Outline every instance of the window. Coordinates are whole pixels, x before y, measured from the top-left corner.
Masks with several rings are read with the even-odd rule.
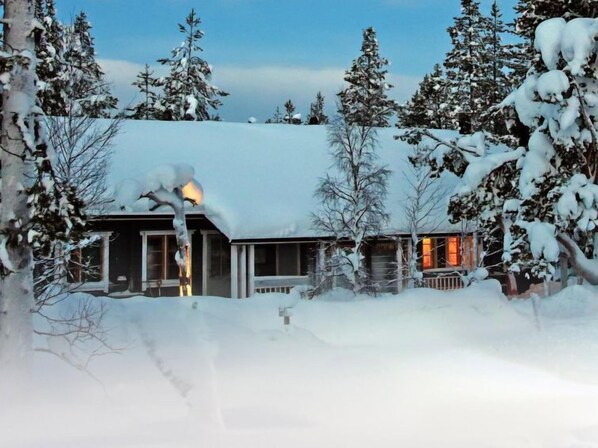
[[[68,283],[99,282],[103,280],[103,253],[102,240],[99,240],[84,248],[75,250],[71,255],[68,273]]]
[[[175,255],[178,249],[175,236],[173,235],[147,235],[147,280],[157,280],[178,279],[179,275],[179,270],[176,262]]]
[[[78,290],[99,291],[109,292],[109,255],[110,237],[113,232],[94,232],[89,234],[97,239],[93,243],[84,248],[73,251],[71,254],[66,280],[70,284]]]
[[[300,256],[300,270],[299,274],[302,276],[306,276],[311,273],[315,272],[315,259],[317,250],[317,246],[309,243],[299,244]]]
[[[162,287],[178,286],[179,280],[179,269],[175,258],[178,248],[174,231],[141,231],[140,234],[142,238],[142,253],[141,276],[142,291],[145,291],[155,283],[159,281]],[[189,229],[188,234],[191,243],[194,231]],[[189,255],[191,260],[191,253],[192,247],[190,247]]]
[[[263,245],[255,245],[255,276],[273,276],[277,275],[276,264],[276,246],[272,244],[267,244]]]
[[[209,235],[210,243],[210,259],[209,276],[213,278],[216,277],[225,277],[230,275],[230,246],[225,238],[220,235]]]
[[[457,267],[461,265],[461,246],[459,237],[449,237],[446,241],[446,258],[448,266],[446,267]]]
[[[475,264],[476,257],[474,245],[474,237],[468,236],[463,239],[463,265],[468,269],[473,269],[476,267]]]
[[[434,246],[432,238],[424,238],[422,241],[422,261],[423,269],[431,269],[435,267],[434,262]]]

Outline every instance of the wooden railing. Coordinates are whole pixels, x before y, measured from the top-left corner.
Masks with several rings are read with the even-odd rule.
[[[441,290],[452,290],[459,289],[463,288],[461,277],[453,275],[447,276],[438,275],[438,276],[429,277],[425,277],[424,282],[426,287]]]
[[[280,293],[289,294],[293,286],[278,286],[276,287],[256,287],[255,289],[255,293],[257,294],[274,293]]]
[[[271,293],[280,293],[289,294],[293,287],[301,285],[308,285],[310,281],[308,276],[270,276],[266,277],[255,277],[255,286],[254,291],[256,294]]]

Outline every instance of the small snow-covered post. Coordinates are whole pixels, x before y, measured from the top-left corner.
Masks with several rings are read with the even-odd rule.
[[[199,205],[203,198],[203,191],[201,186],[194,178],[194,169],[188,164],[167,164],[149,171],[142,180],[130,179],[120,183],[116,200],[121,209],[129,208],[137,199],[148,198],[156,204],[149,210],[154,210],[161,206],[169,206],[174,212],[173,225],[178,249],[175,257],[179,270],[179,296],[191,296],[191,290],[190,278],[191,274],[190,245],[186,222],[184,203],[188,201],[193,205]]]

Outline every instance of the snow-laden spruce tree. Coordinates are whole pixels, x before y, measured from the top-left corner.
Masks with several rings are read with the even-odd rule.
[[[117,99],[111,95],[109,86],[105,79],[104,73],[96,60],[96,54],[94,46],[94,40],[91,34],[91,26],[85,13],[81,12],[76,16],[72,25],[67,27],[65,31],[65,46],[63,70],[66,84],[62,89],[67,101],[67,110],[65,114],[72,113],[89,116],[95,118],[108,118],[117,107]]]
[[[323,275],[344,275],[350,283],[354,292],[369,291],[371,286],[369,282],[363,252],[366,238],[380,234],[386,227],[389,217],[385,209],[385,201],[387,194],[387,182],[391,172],[386,166],[380,166],[376,152],[377,146],[376,129],[371,126],[360,126],[348,122],[339,116],[328,128],[331,155],[334,163],[331,169],[321,181],[315,193],[322,203],[322,208],[313,215],[313,225],[323,233],[333,237],[332,252]]]
[[[503,39],[509,30],[502,20],[502,14],[496,0],[491,7],[488,23],[489,27],[486,33],[484,42],[488,60],[487,76],[483,86],[487,98],[486,105],[492,106],[502,101],[516,86],[512,84],[512,79],[509,75],[510,68],[512,67],[514,58],[513,47],[504,43]],[[506,128],[504,125],[504,118],[494,114],[484,114],[483,128],[497,135],[502,135],[506,133]]]
[[[158,95],[155,90],[162,85],[159,79],[155,77],[148,64],[145,64],[144,69],[137,75],[136,80],[131,84],[137,88],[141,98],[137,104],[129,108],[127,117],[129,118],[141,120],[150,120],[157,119],[159,114],[158,105]]]
[[[583,17],[596,17],[598,14],[598,3],[594,0],[519,0],[515,8],[516,16],[513,24],[514,32],[520,37],[522,41],[514,46],[516,53],[516,64],[513,78],[520,84],[525,79],[527,72],[532,65],[534,54],[534,33],[537,27],[541,22],[553,18],[561,17],[567,20]]]
[[[284,117],[281,111],[279,106],[276,107],[276,108],[273,116],[265,121],[266,124],[278,124],[283,123],[283,119]]]
[[[301,124],[300,123],[295,123],[296,109],[295,105],[294,104],[291,99],[290,99],[285,102],[284,106],[285,110],[285,115],[283,119],[284,122],[288,124]]]
[[[41,35],[36,45],[37,71],[39,89],[37,94],[41,102],[40,106],[48,116],[61,116],[66,115],[68,102],[65,97],[64,93],[67,88],[68,80],[65,67],[64,54],[66,46],[64,25],[57,19],[54,0],[36,0],[35,18],[43,25],[45,30]]]
[[[500,108],[512,108],[521,122],[532,131],[527,146],[513,149],[489,144],[485,134],[479,133],[449,142],[442,142],[430,132],[419,130],[418,135],[434,141],[435,149],[431,151],[430,160],[433,166],[451,171],[461,177],[462,183],[451,200],[450,211],[453,220],[475,219],[486,234],[503,234],[503,260],[514,272],[528,266],[536,276],[551,279],[561,255],[565,255],[578,275],[593,284],[598,284],[598,262],[593,259],[598,249],[598,100],[598,68],[595,63],[597,55],[598,19],[578,18],[567,22],[560,17],[542,22],[537,28],[534,41],[538,56],[524,83],[500,104]]]
[[[481,13],[479,2],[475,0],[461,0],[461,15],[454,18],[454,23],[448,30],[452,44],[452,49],[447,55],[444,62],[450,95],[449,100],[449,109],[453,122],[452,128],[459,128],[466,132],[472,129],[480,129],[482,115],[488,108],[488,92],[486,91],[489,74],[488,70],[489,60],[488,49],[485,42],[490,25],[489,19]]]
[[[316,100],[310,104],[310,111],[306,118],[305,124],[310,125],[323,125],[328,124],[328,117],[324,111],[324,97],[321,92],[318,92],[316,96]]]
[[[398,121],[397,126],[401,128],[420,127],[435,129],[444,129],[451,128],[454,124],[449,115],[448,106],[448,95],[447,82],[440,65],[436,64],[433,69],[432,73],[425,75],[417,90],[410,100],[399,108],[398,113]]]
[[[211,119],[210,114],[210,108],[216,109],[222,104],[219,98],[229,94],[210,83],[213,68],[203,59],[198,55],[204,50],[197,44],[205,34],[199,27],[201,21],[193,8],[186,18],[184,24],[179,24],[179,31],[186,37],[181,45],[173,49],[170,58],[162,58],[157,61],[170,68],[170,74],[164,78],[163,83],[164,90],[162,104],[164,108],[161,119],[169,121],[186,120],[202,121]]]
[[[338,94],[340,103],[339,112],[347,123],[368,127],[390,127],[390,118],[398,108],[398,104],[387,96],[387,91],[393,86],[386,81],[388,60],[379,56],[379,46],[375,30],[371,27],[363,30],[363,39],[360,56],[354,60],[350,69],[346,71],[344,79],[349,85]]]

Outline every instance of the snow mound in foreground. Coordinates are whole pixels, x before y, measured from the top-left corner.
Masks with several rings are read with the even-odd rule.
[[[36,398],[30,406],[12,400],[0,415],[5,428],[0,435],[0,447],[64,448],[75,443],[78,448],[187,447],[281,447],[291,448],[341,446],[346,448],[407,446],[413,448],[437,446],[473,447],[586,446],[598,437],[598,383],[598,314],[595,291],[575,286],[540,302],[540,327],[531,300],[508,302],[496,281],[488,280],[463,290],[444,292],[427,289],[410,290],[402,294],[354,298],[350,292],[335,291],[335,297],[307,301],[279,294],[262,295],[242,301],[211,297],[107,299],[77,294],[57,306],[55,313],[63,313],[88,300],[110,307],[104,326],[111,329],[110,343],[122,352],[97,358],[90,370],[101,383],[49,356],[36,358]],[[291,306],[291,324],[285,327],[278,309]],[[27,422],[36,421],[35,431],[24,430],[17,420],[22,417]],[[66,353],[68,346],[51,346]],[[36,344],[49,344],[43,337]]]

